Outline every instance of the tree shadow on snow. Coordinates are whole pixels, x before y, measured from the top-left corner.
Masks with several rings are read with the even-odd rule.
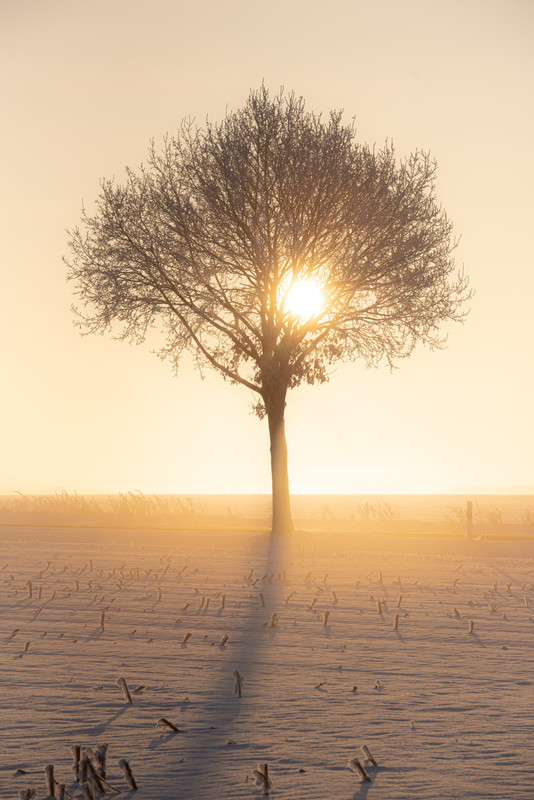
[[[283,610],[283,581],[273,580],[262,583],[261,590],[265,606],[251,600],[245,616],[233,638],[231,629],[228,632],[231,644],[217,681],[211,692],[211,699],[206,703],[203,714],[204,726],[195,732],[185,731],[185,737],[177,737],[180,741],[179,756],[188,762],[187,774],[180,773],[177,767],[177,783],[179,790],[176,800],[184,800],[193,797],[197,800],[213,797],[213,786],[233,780],[232,758],[224,757],[243,743],[233,742],[232,738],[234,725],[241,713],[243,703],[247,702],[247,687],[253,685],[256,672],[266,650],[272,651],[272,639],[276,637],[277,630],[269,627],[270,616]],[[270,535],[261,569],[265,575],[282,572],[285,564],[288,541],[283,537]],[[233,692],[236,670],[243,678],[242,699]],[[259,758],[251,748],[251,771]]]

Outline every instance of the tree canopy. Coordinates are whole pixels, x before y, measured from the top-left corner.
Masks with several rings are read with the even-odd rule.
[[[358,143],[354,124],[343,125],[341,112],[332,112],[327,119],[306,110],[303,99],[282,92],[273,98],[263,86],[251,93],[244,107],[219,121],[199,127],[185,120],[177,135],[150,147],[147,162],[137,170],[127,169],[124,183],[104,179],[94,213],[83,213],[82,226],[71,233],[69,275],[81,304],[77,315],[84,332],[114,331],[114,335],[140,342],[154,325],[164,334],[160,354],[177,364],[183,351],[191,350],[201,366],[209,365],[225,378],[257,393],[256,413],[269,416],[273,457],[273,418],[283,419],[287,390],[303,383],[325,382],[333,363],[360,358],[369,366],[409,356],[418,341],[436,348],[443,344],[442,323],[462,318],[469,293],[466,277],[454,267],[452,225],[435,197],[436,164],[428,153],[418,151],[399,161],[391,144],[377,148]],[[310,312],[298,310],[289,300],[296,285],[316,286],[322,301]]]

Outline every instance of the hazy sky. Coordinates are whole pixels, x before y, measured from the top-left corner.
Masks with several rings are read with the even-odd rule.
[[[145,492],[270,491],[267,424],[250,415],[251,392],[225,384],[215,373],[203,381],[186,361],[178,378],[150,352],[150,345],[134,347],[102,337],[80,337],[72,323],[70,286],[65,283],[66,229],[78,224],[82,199],[90,206],[102,177],[121,176],[125,165],[136,166],[145,159],[149,139],[175,132],[183,116],[216,120],[243,105],[252,87],[287,88],[302,96],[315,113],[343,108],[347,121],[355,117],[360,138],[369,143],[393,140],[400,156],[419,148],[432,151],[439,165],[437,193],[461,238],[456,255],[477,290],[467,322],[451,327],[448,349],[436,353],[421,348],[392,375],[387,368],[369,371],[358,363],[340,366],[325,387],[300,387],[289,394],[287,420],[291,490],[299,492],[534,490],[533,362],[534,222],[533,173],[534,4],[529,0],[373,0],[272,0],[268,3],[251,0],[0,0],[0,62],[2,74],[0,345],[0,491],[46,492],[64,489],[91,493],[139,489]]]

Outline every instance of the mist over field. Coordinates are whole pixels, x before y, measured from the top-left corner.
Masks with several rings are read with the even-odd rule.
[[[437,534],[460,536],[466,535],[467,503],[472,503],[472,534],[477,537],[534,537],[534,495],[407,495],[319,495],[292,495],[291,504],[296,528],[300,530],[391,533],[402,534]],[[51,495],[25,495],[21,493],[0,496],[0,524],[87,525],[119,527],[144,527],[172,530],[213,531],[270,531],[272,501],[270,495],[153,495],[135,491],[110,495],[86,495],[65,491]]]

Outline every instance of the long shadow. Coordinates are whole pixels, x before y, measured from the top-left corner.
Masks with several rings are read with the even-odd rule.
[[[95,628],[93,632],[87,635],[84,641],[87,642],[93,641],[102,638],[103,634],[102,628],[98,627],[99,628]]]
[[[367,796],[369,792],[372,788],[372,784],[366,781],[362,781],[356,792],[352,796],[349,800],[364,800]]]
[[[393,629],[395,630],[393,631],[398,641],[405,643],[405,639],[401,632],[397,629]]]
[[[117,711],[115,712],[105,721],[96,725],[81,731],[81,734],[86,735],[97,735],[103,733],[107,728],[111,724],[123,715],[127,710],[132,708],[131,704],[127,703]]]
[[[187,778],[177,770],[177,800],[213,798],[213,787],[231,782],[231,767],[220,759],[225,733],[230,732],[241,711],[241,699],[230,694],[232,673],[236,670],[245,677],[244,694],[248,682],[252,683],[263,649],[269,646],[267,633],[271,630],[259,624],[257,609],[251,604],[249,611],[240,628],[240,639],[231,652],[231,656],[225,664],[225,671],[212,691],[212,701],[205,706],[204,713],[207,725],[196,733],[186,734],[180,741],[179,756],[188,762]],[[288,547],[288,541],[282,537],[270,535],[265,561],[264,573],[281,572]],[[282,595],[282,582],[273,580],[262,587],[266,616],[278,608]],[[215,724],[216,728],[210,727],[210,721]],[[252,760],[251,769],[255,766]]]
[[[380,765],[376,766],[368,764],[365,764],[365,768],[372,782],[368,782],[362,779],[356,790],[349,800],[363,800],[367,797],[369,792],[373,790],[373,786],[377,777],[381,774],[387,772],[393,773],[399,775],[402,773],[412,772],[416,772],[419,767],[413,766],[406,767],[402,766],[386,767]],[[355,776],[355,781],[360,779]]]

